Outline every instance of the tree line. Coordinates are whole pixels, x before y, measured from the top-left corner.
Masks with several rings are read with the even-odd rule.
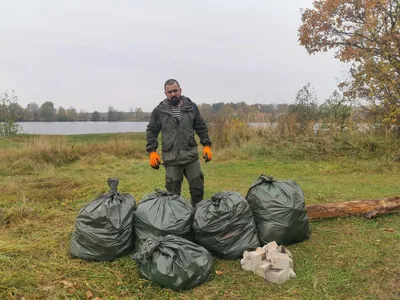
[[[0,109],[0,122],[4,122],[8,119],[12,118],[15,122],[34,121],[39,121],[52,122],[57,121],[61,122],[82,121],[146,121],[148,118],[148,113],[143,112],[141,108],[132,109],[128,112],[119,111],[110,105],[107,112],[89,112],[82,110],[78,112],[76,108],[71,107],[65,108],[61,106],[56,109],[53,102],[47,101],[40,105],[34,102],[30,103],[24,108],[18,104],[18,99],[14,92],[10,95],[6,93],[1,96]]]
[[[346,106],[344,98],[339,92],[335,91],[331,97],[325,101],[323,105],[318,105],[317,97],[312,86],[308,82],[295,96],[295,100],[294,104],[248,104],[244,102],[234,103],[226,103],[222,102],[211,104],[207,104],[203,103],[198,105],[204,119],[209,123],[218,116],[229,116],[233,115],[240,116],[251,122],[260,122],[273,121],[274,116],[300,111],[304,108],[301,114],[306,114],[310,118],[315,119],[322,118],[332,113],[332,107],[340,107],[344,110],[350,110],[350,105]],[[5,94],[1,96],[0,109],[0,121],[4,121],[8,118],[12,118],[15,122],[32,121],[139,121],[148,121],[150,117],[151,112],[145,112],[140,108],[132,109],[128,112],[119,111],[110,106],[107,112],[88,112],[71,107],[67,109],[61,106],[56,109],[53,102],[47,101],[40,105],[34,102],[30,103],[24,108],[19,105],[17,96],[13,93],[12,95]]]
[[[373,113],[364,107],[355,105],[336,90],[320,105],[314,89],[309,82],[296,93],[294,103],[290,104],[255,104],[249,105],[244,102],[234,103],[228,103],[200,104],[199,109],[206,122],[211,122],[220,117],[230,117],[235,116],[247,122],[268,122],[272,123],[277,122],[284,116],[293,116],[299,124],[305,124],[310,121],[332,122],[344,124],[350,116],[361,119],[374,118]]]
[[[247,122],[276,122],[281,115],[295,115],[299,123],[305,123],[312,120],[316,121],[321,120],[329,120],[333,122],[344,122],[352,113],[362,118],[374,118],[374,112],[365,107],[355,106],[353,102],[347,99],[343,94],[336,90],[320,105],[316,93],[309,82],[296,93],[294,103],[290,104],[248,104],[244,102],[232,103],[221,102],[210,104],[199,104],[198,106],[201,113],[206,122],[211,122],[220,117],[236,116]],[[132,109],[128,112],[119,111],[110,106],[107,112],[88,112],[71,107],[67,109],[60,106],[56,109],[53,102],[47,101],[40,105],[34,102],[30,103],[24,108],[19,105],[17,96],[13,93],[12,95],[4,94],[1,96],[0,107],[0,122],[4,124],[15,122],[34,121],[57,121],[61,122],[68,121],[107,121],[111,122],[122,121],[149,121],[151,112],[145,112],[140,108]]]
[[[351,117],[354,120],[368,120],[373,123],[381,122],[380,116],[372,109],[355,104],[340,92],[336,90],[320,104],[314,89],[308,82],[295,95],[294,104],[248,104],[244,102],[232,103],[221,102],[210,104],[203,103],[198,105],[200,111],[207,124],[222,118],[229,117],[236,117],[243,121],[256,123],[268,122],[272,123],[277,122],[289,116],[295,119],[298,124],[305,125],[310,122],[322,122],[334,123],[344,127]],[[41,105],[30,103],[23,109],[18,103],[18,98],[14,95],[3,94],[0,99],[0,136],[16,134],[20,126],[15,122],[32,121],[107,121],[111,122],[122,121],[149,121],[151,112],[144,112],[140,107],[128,112],[118,111],[111,106],[104,114],[96,111],[90,113],[83,111],[78,112],[72,107],[65,109],[61,107],[55,110],[53,102],[45,102]]]

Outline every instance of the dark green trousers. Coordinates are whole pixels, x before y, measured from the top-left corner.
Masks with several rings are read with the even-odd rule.
[[[194,161],[186,164],[181,165],[165,166],[166,172],[166,184],[165,186],[168,191],[175,194],[180,194],[183,180],[183,175],[187,179],[191,196],[191,201],[193,206],[194,206],[203,199],[204,191],[204,176],[202,172],[199,160]]]

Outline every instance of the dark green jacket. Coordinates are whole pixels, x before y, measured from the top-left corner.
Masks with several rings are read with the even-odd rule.
[[[183,106],[181,114],[181,118],[179,121],[173,114],[172,109],[168,99],[163,100],[153,111],[146,131],[147,135],[147,142],[146,149],[149,153],[158,149],[158,135],[161,130],[162,142],[162,158],[165,165],[178,165],[188,163],[198,159],[197,143],[194,137],[195,132],[200,137],[200,143],[204,146],[211,146],[211,142],[209,136],[207,127],[202,117],[196,104],[184,96],[180,96],[183,101]]]

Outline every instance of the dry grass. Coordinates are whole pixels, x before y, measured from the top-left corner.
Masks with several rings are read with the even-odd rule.
[[[8,138],[14,143],[14,147],[9,147],[3,148],[0,152],[0,162],[8,162],[3,167],[0,173],[5,175],[22,173],[29,174],[39,170],[43,170],[56,167],[86,158],[93,160],[100,161],[104,155],[111,155],[119,157],[126,157],[143,158],[145,154],[143,150],[146,142],[142,139],[133,139],[130,135],[122,134],[120,135],[105,135],[102,139],[98,140],[89,138],[82,140],[77,137],[55,136],[27,136],[24,138]]]
[[[375,158],[391,161],[400,159],[400,138],[394,132],[370,131],[359,131],[357,123],[349,122],[345,129],[341,129],[340,124],[330,123],[321,127],[316,134],[313,130],[315,122],[310,122],[303,127],[299,127],[295,117],[288,115],[279,120],[274,127],[249,127],[246,121],[236,117],[222,117],[217,119],[211,124],[210,129],[214,149],[240,153],[241,157],[245,155],[253,157],[261,157],[267,155],[278,157],[297,159],[330,159],[334,157],[353,157],[359,159],[368,159]]]
[[[344,218],[311,223],[312,236],[309,240],[289,247],[294,256],[297,277],[280,286],[263,282],[260,278],[242,270],[238,261],[216,260],[215,269],[223,272],[207,283],[192,290],[179,293],[164,289],[140,277],[134,262],[128,255],[113,262],[95,263],[70,258],[68,254],[69,241],[79,209],[94,198],[108,191],[107,177],[120,177],[119,191],[131,193],[138,201],[146,194],[164,186],[164,171],[150,169],[144,148],[145,142],[143,135],[94,135],[65,137],[19,137],[15,139],[2,139],[0,143],[8,146],[0,148],[0,291],[0,299],[93,299],[97,297],[104,299],[263,299],[267,298],[278,299],[399,299],[400,292],[400,215],[394,215],[368,220],[357,218]],[[278,179],[293,179],[303,188],[307,204],[400,196],[400,163],[378,158],[366,159],[361,155],[341,155],[329,157],[329,150],[323,159],[303,145],[294,144],[294,140],[277,142],[285,148],[272,147],[263,140],[268,138],[262,132],[257,140],[244,126],[241,134],[249,134],[249,138],[237,145],[223,148],[215,147],[213,161],[202,166],[205,177],[205,195],[208,199],[216,192],[227,190],[237,191],[244,195],[252,182],[262,173],[274,176]],[[312,159],[292,159],[300,153],[307,153]],[[183,186],[183,196],[189,197],[186,180]],[[299,141],[307,137],[297,137]],[[370,140],[376,142],[375,136]]]

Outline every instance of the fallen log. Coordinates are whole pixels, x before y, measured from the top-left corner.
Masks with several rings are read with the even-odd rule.
[[[386,198],[374,200],[363,200],[344,202],[334,203],[318,204],[306,205],[306,208],[309,220],[315,220],[328,218],[352,216],[363,216],[369,219],[379,215],[383,215],[392,213],[396,213],[400,212],[400,197],[392,197],[390,198]]]

